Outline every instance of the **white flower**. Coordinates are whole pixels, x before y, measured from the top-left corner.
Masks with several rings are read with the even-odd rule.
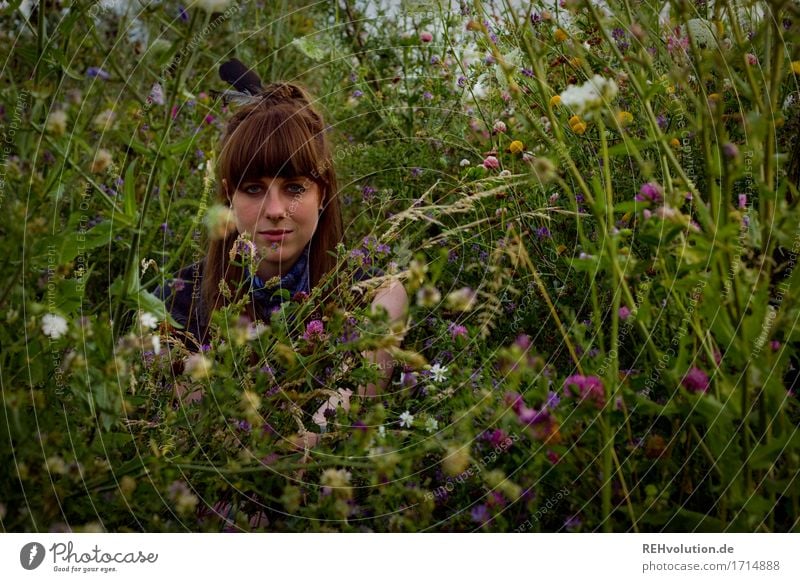
[[[45,314],[42,320],[42,330],[44,334],[52,339],[58,339],[64,335],[67,331],[67,321],[62,317],[52,314]]]
[[[428,433],[432,433],[438,430],[438,421],[433,417],[429,417],[427,418],[425,427]]]
[[[67,116],[66,112],[62,110],[54,111],[49,114],[46,121],[46,131],[55,135],[62,135],[66,132]]]
[[[613,79],[608,79],[596,74],[581,86],[571,85],[560,95],[562,104],[571,109],[578,115],[590,119],[593,111],[610,102],[618,94],[618,87],[616,83]]]
[[[196,6],[209,13],[224,12],[229,5],[231,4],[231,0],[199,0],[196,2]]]
[[[93,124],[96,129],[103,132],[111,129],[115,123],[115,114],[112,110],[108,109],[97,114],[93,119]]]
[[[151,329],[155,329],[158,325],[158,320],[156,316],[148,312],[141,312],[139,317],[140,325],[144,328]]]
[[[161,350],[161,346],[160,337],[156,335],[153,335],[151,339],[152,341],[153,351],[155,355],[159,354]]]
[[[462,159],[459,164],[462,168],[463,167],[470,165],[470,161],[469,160],[465,158],[466,159]]]
[[[442,367],[438,362],[435,365],[431,367],[430,371],[435,382],[444,382],[447,378],[446,373],[448,369],[447,366]]]
[[[382,438],[384,438],[386,435],[385,429],[384,425],[380,425],[378,428],[378,435]]]
[[[212,362],[202,354],[197,353],[188,357],[185,362],[184,372],[196,380],[199,380],[207,377],[212,368]]]
[[[407,410],[400,415],[400,427],[404,426],[408,428],[411,428],[414,418],[414,416]]]
[[[267,331],[269,327],[263,323],[259,321],[259,322],[249,324],[247,330],[248,340],[256,340]]]

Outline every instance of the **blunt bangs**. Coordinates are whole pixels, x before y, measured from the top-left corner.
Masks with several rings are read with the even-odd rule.
[[[301,112],[276,106],[237,127],[228,145],[222,170],[225,178],[237,188],[244,182],[266,176],[288,178],[308,176],[320,183],[319,166],[324,160],[325,154],[321,135],[316,135],[307,124]]]

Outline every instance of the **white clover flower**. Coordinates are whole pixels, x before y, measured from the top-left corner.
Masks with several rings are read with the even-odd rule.
[[[438,382],[444,382],[447,378],[446,373],[449,367],[446,366],[442,366],[437,362],[435,365],[431,367],[430,371],[432,375],[433,381]]]
[[[560,95],[562,105],[572,109],[577,115],[590,119],[592,113],[615,98],[618,92],[618,87],[616,83],[613,79],[608,79],[596,74],[581,86],[571,85]]]
[[[53,314],[47,314],[43,316],[41,329],[43,333],[52,339],[58,339],[67,333],[67,322],[63,317]]]
[[[459,164],[462,167],[469,166],[471,162],[468,159],[464,158],[466,159],[462,159]]]
[[[202,354],[197,353],[190,356],[185,360],[184,372],[196,380],[202,379],[207,377],[212,368],[212,362]]]
[[[428,433],[432,433],[438,430],[439,424],[438,426],[438,421],[433,417],[429,417],[427,418],[425,428]]]
[[[65,134],[67,123],[67,116],[66,112],[62,110],[50,112],[47,118],[45,127],[48,132],[58,136]]]
[[[386,436],[385,427],[384,425],[380,425],[377,430],[378,434],[381,438],[384,438]]]
[[[161,349],[161,345],[160,338],[158,335],[153,335],[151,339],[154,353],[156,355],[160,354]]]
[[[143,328],[151,329],[155,329],[158,325],[158,320],[156,316],[151,313],[147,312],[141,312],[139,316],[139,320],[140,324]]]
[[[403,427],[411,428],[413,423],[414,417],[407,409],[405,412],[400,415],[400,426]]]

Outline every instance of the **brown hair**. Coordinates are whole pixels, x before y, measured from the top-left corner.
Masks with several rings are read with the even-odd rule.
[[[317,286],[326,274],[336,278],[336,246],[343,238],[343,223],[331,153],[326,137],[326,127],[322,117],[314,107],[305,89],[295,83],[270,83],[256,95],[253,101],[241,106],[229,119],[221,140],[217,169],[219,202],[231,207],[230,197],[242,182],[265,176],[276,177],[310,177],[320,188],[323,207],[316,230],[310,242],[309,265],[311,288]],[[228,304],[228,300],[220,293],[220,282],[224,280],[235,294],[239,283],[244,275],[242,268],[230,263],[229,253],[238,235],[235,229],[226,238],[210,240],[205,262],[201,291],[208,322],[212,312]],[[248,315],[255,320],[255,311],[251,302],[247,308]],[[222,185],[222,178],[227,182],[228,192]],[[241,299],[234,294],[232,301]],[[339,285],[334,280],[333,290]]]

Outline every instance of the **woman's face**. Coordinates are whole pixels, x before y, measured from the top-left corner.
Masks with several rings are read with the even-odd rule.
[[[249,234],[264,258],[258,268],[258,274],[264,279],[285,274],[301,255],[303,250],[312,237],[317,227],[322,201],[320,187],[308,177],[284,178],[267,176],[257,180],[243,181],[233,194],[231,204],[238,232]],[[223,184],[227,190],[227,182],[223,179]]]

